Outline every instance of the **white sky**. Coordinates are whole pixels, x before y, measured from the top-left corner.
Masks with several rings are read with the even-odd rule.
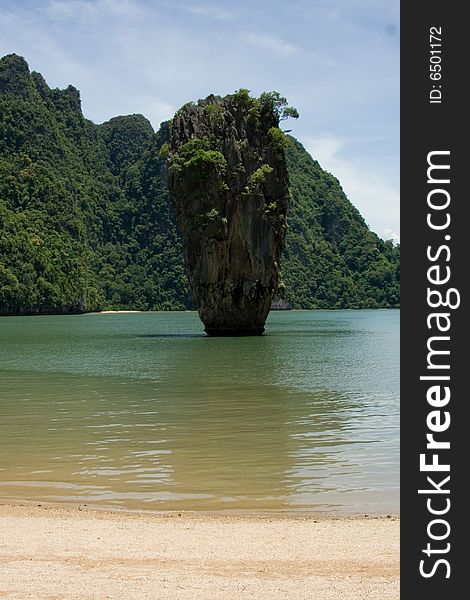
[[[182,104],[214,93],[224,95],[244,86],[256,94],[277,89],[299,110],[301,118],[286,125],[323,167],[337,176],[350,200],[357,206],[372,229],[383,238],[399,238],[399,0],[231,0],[0,0],[0,55],[14,52],[25,57],[31,69],[41,72],[51,87],[65,87],[71,83],[80,90],[84,115],[97,123],[121,114],[143,113],[157,129],[160,122],[171,117]]]

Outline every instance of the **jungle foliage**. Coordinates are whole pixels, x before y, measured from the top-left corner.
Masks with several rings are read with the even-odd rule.
[[[164,123],[156,134],[143,115],[120,116],[98,126],[83,117],[78,90],[71,86],[64,90],[50,89],[40,74],[30,72],[25,60],[15,54],[0,58],[0,314],[90,311],[102,309],[174,309],[193,308],[184,267],[182,244],[166,185],[168,144],[168,125]],[[286,147],[292,197],[284,258],[282,267],[286,298],[296,308],[390,307],[399,305],[399,249],[370,231],[359,213],[345,196],[338,181],[318,165],[295,139],[285,136],[282,142]],[[282,103],[283,98],[269,94],[262,101],[277,103],[280,118],[297,115]],[[262,104],[248,106],[254,125],[264,109]],[[201,148],[196,162],[207,160],[206,150]],[[240,90],[240,102],[248,102],[245,90]]]

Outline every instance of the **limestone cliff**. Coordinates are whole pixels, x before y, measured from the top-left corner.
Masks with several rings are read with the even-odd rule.
[[[287,116],[298,116],[277,93],[263,94],[259,99],[251,98],[246,90],[223,98],[211,96],[195,104],[188,104],[178,111],[171,123],[169,154],[169,188],[185,243],[185,257],[190,281],[201,319],[208,335],[258,335],[262,333],[271,304],[273,292],[278,289],[280,277],[280,261],[286,229],[286,217],[289,199],[288,177],[284,152],[285,136],[279,128],[279,121]]]

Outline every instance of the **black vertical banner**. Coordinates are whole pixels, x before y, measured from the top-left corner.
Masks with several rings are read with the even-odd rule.
[[[466,340],[470,329],[465,313],[467,305],[470,252],[469,210],[470,194],[466,187],[470,172],[469,131],[469,103],[467,98],[470,49],[463,3],[430,1],[422,3],[401,3],[401,199],[402,244],[401,379],[401,599],[452,599],[468,596],[470,570],[466,563],[468,526],[465,512],[470,506],[465,488],[469,452],[468,393],[464,388],[464,375],[470,373],[470,352]]]

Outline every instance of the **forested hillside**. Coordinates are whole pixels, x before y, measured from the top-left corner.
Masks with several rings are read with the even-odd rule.
[[[346,197],[337,179],[319,166],[296,139],[291,138],[286,154],[291,186],[292,202],[288,220],[289,226],[282,267],[286,288],[286,296],[294,306],[305,308],[348,308],[393,307],[398,306],[400,301],[399,281],[400,277],[399,250],[391,241],[383,241],[374,233],[370,231],[359,212]]]
[[[83,117],[79,92],[71,86],[64,90],[50,89],[40,74],[30,72],[25,60],[14,54],[0,59],[0,313],[77,312],[110,308],[147,309],[179,309],[192,307],[182,257],[182,246],[166,184],[166,148],[169,132],[165,123],[156,134],[147,119],[140,115],[120,116],[98,126]],[[286,245],[282,268],[286,297],[294,308],[385,307],[399,304],[399,250],[370,232],[359,213],[346,198],[337,179],[321,169],[297,141],[290,137],[287,154],[292,197]]]

